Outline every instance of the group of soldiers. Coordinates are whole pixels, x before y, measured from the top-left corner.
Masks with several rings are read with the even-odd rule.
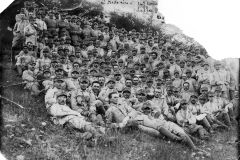
[[[196,46],[188,46],[182,43],[172,40],[170,36],[167,36],[155,31],[138,31],[134,29],[127,31],[123,28],[119,29],[113,24],[107,24],[99,17],[82,17],[61,12],[57,8],[47,9],[41,8],[32,12],[23,7],[16,17],[16,23],[14,31],[15,37],[14,43],[24,40],[22,51],[15,57],[18,75],[26,82],[25,88],[31,92],[32,96],[38,96],[44,94],[46,108],[54,123],[61,125],[69,124],[73,127],[90,134],[94,137],[100,137],[105,134],[107,129],[121,129],[135,126],[144,132],[158,136],[163,136],[175,141],[185,142],[193,149],[199,150],[194,143],[197,137],[206,141],[214,133],[216,128],[221,127],[227,130],[231,130],[232,125],[236,120],[238,109],[238,91],[235,86],[236,82],[228,67],[221,62],[211,59],[203,48]]]

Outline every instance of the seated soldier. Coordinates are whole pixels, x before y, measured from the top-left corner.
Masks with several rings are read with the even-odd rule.
[[[47,109],[52,105],[55,103],[56,103],[56,93],[60,92],[61,91],[65,91],[66,87],[65,81],[61,79],[55,78],[53,83],[53,87],[48,89],[46,93],[44,99],[45,97],[45,104]]]
[[[16,57],[17,59],[16,65],[18,73],[18,76],[22,76],[22,71],[23,73],[24,69],[25,71],[29,63],[35,60],[33,56],[29,53],[28,48],[27,44],[26,46],[25,44],[23,47],[23,51],[22,54]]]
[[[115,85],[116,83],[114,78],[111,78],[107,83],[106,85],[108,85],[104,88],[103,88],[99,94],[99,98],[104,104],[108,102],[108,97],[109,93],[113,92],[114,91],[118,91],[115,89]]]
[[[46,91],[51,88],[53,87],[53,81],[51,75],[52,77],[50,69],[47,69],[43,71],[43,75],[44,81],[43,79],[42,84],[43,86],[45,91]]]
[[[143,113],[148,116],[149,119],[154,120],[156,121],[159,126],[160,124],[163,129],[160,130],[160,133],[167,137],[171,140],[178,140],[182,141],[191,147],[191,149],[201,151],[205,153],[208,153],[198,148],[194,145],[194,144],[192,140],[196,140],[195,138],[189,135],[184,130],[184,129],[173,122],[165,120],[162,114],[153,108],[152,109],[151,101],[148,101],[144,103],[141,110],[142,112]]]
[[[206,117],[206,114],[202,113],[202,108],[201,108],[202,106],[198,103],[197,99],[198,101],[198,96],[196,94],[192,94],[190,98],[190,100],[188,106],[187,106],[193,115],[194,116],[196,117],[197,123],[197,124],[201,124],[210,132],[208,133],[213,133],[212,127],[211,126],[208,121]]]
[[[52,119],[55,124],[64,125],[67,123],[69,123],[75,128],[81,130],[85,132],[90,132],[94,136],[98,137],[103,135],[105,132],[105,128],[104,128],[100,126],[96,126],[90,122],[87,122],[85,118],[78,112],[71,109],[66,103],[67,95],[63,92],[58,92],[56,95],[56,103],[55,103],[51,106],[48,108],[49,114],[53,116]]]
[[[71,78],[66,79],[66,83],[68,91],[69,90],[75,90],[80,88],[79,81],[79,79],[78,79],[80,75],[78,70],[72,70],[71,73]]]
[[[206,113],[207,115],[207,119],[211,125],[215,123],[227,129],[229,129],[229,127],[223,123],[218,120],[218,118],[222,117],[223,116],[227,115],[227,113],[223,111],[225,111],[225,110],[219,107],[215,101],[214,103],[214,94],[213,92],[209,92],[208,95],[208,99],[209,101],[204,104],[203,107],[203,113]]]
[[[195,150],[199,150],[193,143],[189,136],[185,133],[183,129],[173,123],[168,123],[167,121],[163,121],[160,119],[156,119],[150,115],[146,115],[142,112],[146,111],[145,103],[142,104],[140,111],[137,111],[132,108],[124,103],[119,102],[119,94],[116,92],[111,92],[109,95],[109,108],[106,113],[106,122],[109,127],[118,128],[123,128],[127,126],[136,126],[141,130],[151,135],[160,136],[161,134],[173,140],[182,140],[188,143],[188,144],[191,148]]]
[[[90,96],[83,93],[82,92],[78,92],[78,94],[76,96],[76,101],[77,103],[73,110],[77,111],[77,112],[81,113],[81,115],[85,117],[88,121],[93,122],[96,124],[100,125],[104,125],[103,119],[101,115],[102,114],[97,114],[97,106],[103,105],[101,101],[98,100],[93,103],[90,102]]]
[[[28,69],[23,72],[22,77],[22,78],[26,84],[24,88],[25,89],[27,89],[31,91],[31,95],[36,96],[38,96],[39,95],[41,91],[39,89],[39,84],[37,80],[36,82],[36,76],[34,72],[36,63],[34,62],[30,62],[28,65]]]
[[[217,105],[220,108],[225,110],[223,111],[227,114],[224,114],[223,118],[225,122],[228,126],[231,126],[231,122],[230,119],[232,119],[233,115],[233,104],[229,102],[229,100],[227,98],[223,97],[223,95],[222,88],[219,86],[218,85],[215,89],[216,96],[214,97],[214,101]]]
[[[177,123],[186,130],[187,133],[192,134],[198,134],[198,135],[201,139],[205,139],[207,138],[206,133],[207,135],[207,131],[203,128],[203,126],[196,124],[197,121],[195,116],[191,113],[190,109],[187,107],[187,103],[185,99],[181,100],[178,112],[176,114]]]

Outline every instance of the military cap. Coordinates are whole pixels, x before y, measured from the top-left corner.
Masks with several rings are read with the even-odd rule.
[[[97,72],[97,70],[95,69],[91,69],[90,72]]]
[[[166,57],[166,55],[165,54],[161,54],[160,57]]]
[[[186,74],[184,73],[183,72],[182,77],[186,77]]]
[[[63,50],[63,48],[62,47],[58,47],[58,51]]]
[[[167,73],[171,71],[167,70],[169,69],[165,69],[164,68],[163,73]]]
[[[111,72],[111,68],[110,67],[106,67],[105,70],[105,71],[109,71],[110,70]]]
[[[176,73],[180,73],[179,72],[176,68],[174,71],[174,75]]]
[[[215,89],[215,91],[222,91],[222,90],[221,86],[217,86]]]
[[[198,98],[198,95],[196,93],[192,93],[190,97],[193,97]]]
[[[128,92],[131,93],[131,89],[129,87],[125,87],[122,91],[122,93]]]
[[[72,70],[71,73],[79,73],[77,74],[81,73],[77,70]]]
[[[204,62],[202,66],[208,65],[209,67],[209,63],[208,62]]]
[[[107,82],[108,83],[112,82],[115,83],[115,79],[114,78],[110,78]]]
[[[57,93],[56,96],[57,98],[61,96],[65,96],[67,99],[67,94],[64,92],[61,91]]]
[[[81,76],[83,77],[80,77],[79,82],[81,83],[85,83],[83,82],[88,83],[89,82],[88,78],[85,76]]]
[[[59,71],[63,71],[63,70],[62,66],[58,66],[55,70],[55,72],[61,70]]]
[[[208,93],[208,97],[216,95],[215,94],[215,93],[211,91]]]
[[[174,56],[170,56],[169,59],[169,60],[173,60],[174,58]]]
[[[103,74],[99,73],[98,73],[94,76],[99,77],[104,77]]]
[[[221,65],[221,62],[219,61],[215,61],[214,64],[214,66],[219,65]]]
[[[23,48],[28,48],[27,44],[25,44],[24,43]]]
[[[137,51],[137,48],[133,48],[132,51]]]
[[[203,99],[206,100],[206,95],[205,94],[201,94],[198,98],[199,100]]]
[[[153,82],[153,79],[152,78],[148,78],[146,82],[149,83],[149,82]]]
[[[121,75],[120,71],[116,71],[115,73],[114,71],[114,75]]]
[[[141,110],[146,111],[147,110],[151,110],[152,109],[151,104],[149,101],[147,101],[143,103]]]
[[[137,91],[137,95],[142,95],[140,94],[145,95],[146,95],[144,90],[142,89],[138,89]]]
[[[186,104],[187,104],[187,101],[184,99],[183,98],[180,102],[181,105]]]
[[[66,57],[65,56],[61,56],[60,59],[66,59]]]
[[[55,77],[54,82],[63,83],[64,81],[64,80],[60,78],[56,78]]]
[[[45,73],[50,73],[52,72],[48,69],[46,69],[42,72]]]
[[[191,73],[193,72],[189,69],[187,69],[185,73]]]

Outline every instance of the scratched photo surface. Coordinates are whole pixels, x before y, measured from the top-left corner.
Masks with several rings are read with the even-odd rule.
[[[227,160],[238,160],[238,152],[239,100],[239,59],[228,58],[221,60],[216,60],[209,56],[207,50],[192,37],[184,34],[181,29],[173,24],[167,24],[167,19],[158,7],[159,0],[16,0],[0,14],[0,51],[1,57],[0,68],[1,78],[0,83],[1,115],[1,154],[10,160],[54,159],[59,160],[79,159],[94,160],[98,159],[107,160],[128,160],[137,159],[141,160],[164,159],[190,160],[194,159]]]

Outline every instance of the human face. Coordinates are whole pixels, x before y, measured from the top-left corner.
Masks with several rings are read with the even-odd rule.
[[[66,103],[66,96],[62,96],[64,95],[60,96],[57,98],[58,103],[61,105],[67,104]]]
[[[185,110],[187,109],[187,103],[183,103],[185,104],[181,104],[182,109]]]
[[[215,92],[217,97],[221,97],[222,93],[222,91],[220,90],[216,90]]]
[[[58,70],[54,73],[56,73],[56,76],[62,76],[63,74],[63,70],[59,70],[61,69]]]
[[[75,69],[79,69],[80,68],[79,64],[75,63],[74,65],[73,63],[73,68]]]
[[[217,71],[220,70],[221,65],[216,65],[214,66]]]
[[[123,96],[125,99],[129,99],[131,94],[130,92],[125,92],[124,91]]]
[[[148,81],[147,83],[147,87],[150,87],[148,88],[152,87],[153,82],[152,81]]]
[[[191,72],[187,72],[186,74],[187,78],[191,78],[192,73]]]
[[[119,61],[118,63],[119,67],[122,67],[123,65],[123,61]]]
[[[212,102],[214,98],[214,95],[209,95],[208,98],[210,102]]]
[[[111,81],[107,84],[109,89],[113,89],[115,85],[115,83]]]
[[[88,83],[84,81],[80,83],[80,86],[82,90],[86,90],[88,86]]]
[[[206,72],[209,68],[209,66],[208,65],[204,65],[203,67]]]
[[[131,87],[132,85],[132,81],[131,80],[127,80],[125,84],[127,88],[128,87]]]
[[[143,94],[137,94],[137,98],[139,102],[143,102],[145,98],[145,95]]]
[[[31,64],[30,66],[29,64],[29,69],[32,71],[34,71],[35,67],[35,64]]]
[[[174,73],[175,78],[179,78],[179,73],[177,72]]]
[[[79,77],[79,73],[77,72],[73,72],[72,74],[72,78],[75,79],[77,79]]]
[[[200,97],[199,101],[201,104],[205,104],[205,99],[201,98]]]
[[[234,93],[234,99],[239,99],[239,93],[240,92],[236,91]]]
[[[99,79],[98,79],[101,85],[103,85],[105,82],[105,78],[103,77],[99,77]]]
[[[136,85],[138,84],[139,80],[136,76],[133,80],[133,84]]]
[[[106,76],[109,76],[111,74],[111,70],[108,69],[106,70],[105,71]]]
[[[168,95],[172,95],[173,91],[171,89],[167,89],[167,93]]]
[[[96,83],[94,83],[92,87],[93,92],[99,92],[100,90],[100,84]]]
[[[54,86],[58,89],[62,89],[64,87],[62,87],[64,84],[64,82],[62,82],[56,81],[54,84]]]
[[[119,95],[120,94],[114,93],[116,94],[112,94],[112,96],[110,100],[111,103],[117,104],[118,103]]]
[[[155,98],[160,98],[162,96],[162,92],[160,91],[155,91],[154,94]]]
[[[170,59],[169,61],[171,65],[172,64],[174,63],[174,59]]]
[[[183,83],[183,88],[185,91],[189,90],[189,85],[190,84],[186,83],[184,85]]]
[[[197,97],[192,96],[190,101],[191,101],[192,104],[196,104],[197,100]]]
[[[119,81],[121,79],[121,75],[119,74],[117,74],[114,76],[117,81]]]
[[[158,56],[154,53],[155,54],[151,54],[152,59],[154,59],[154,61],[157,57]]]

